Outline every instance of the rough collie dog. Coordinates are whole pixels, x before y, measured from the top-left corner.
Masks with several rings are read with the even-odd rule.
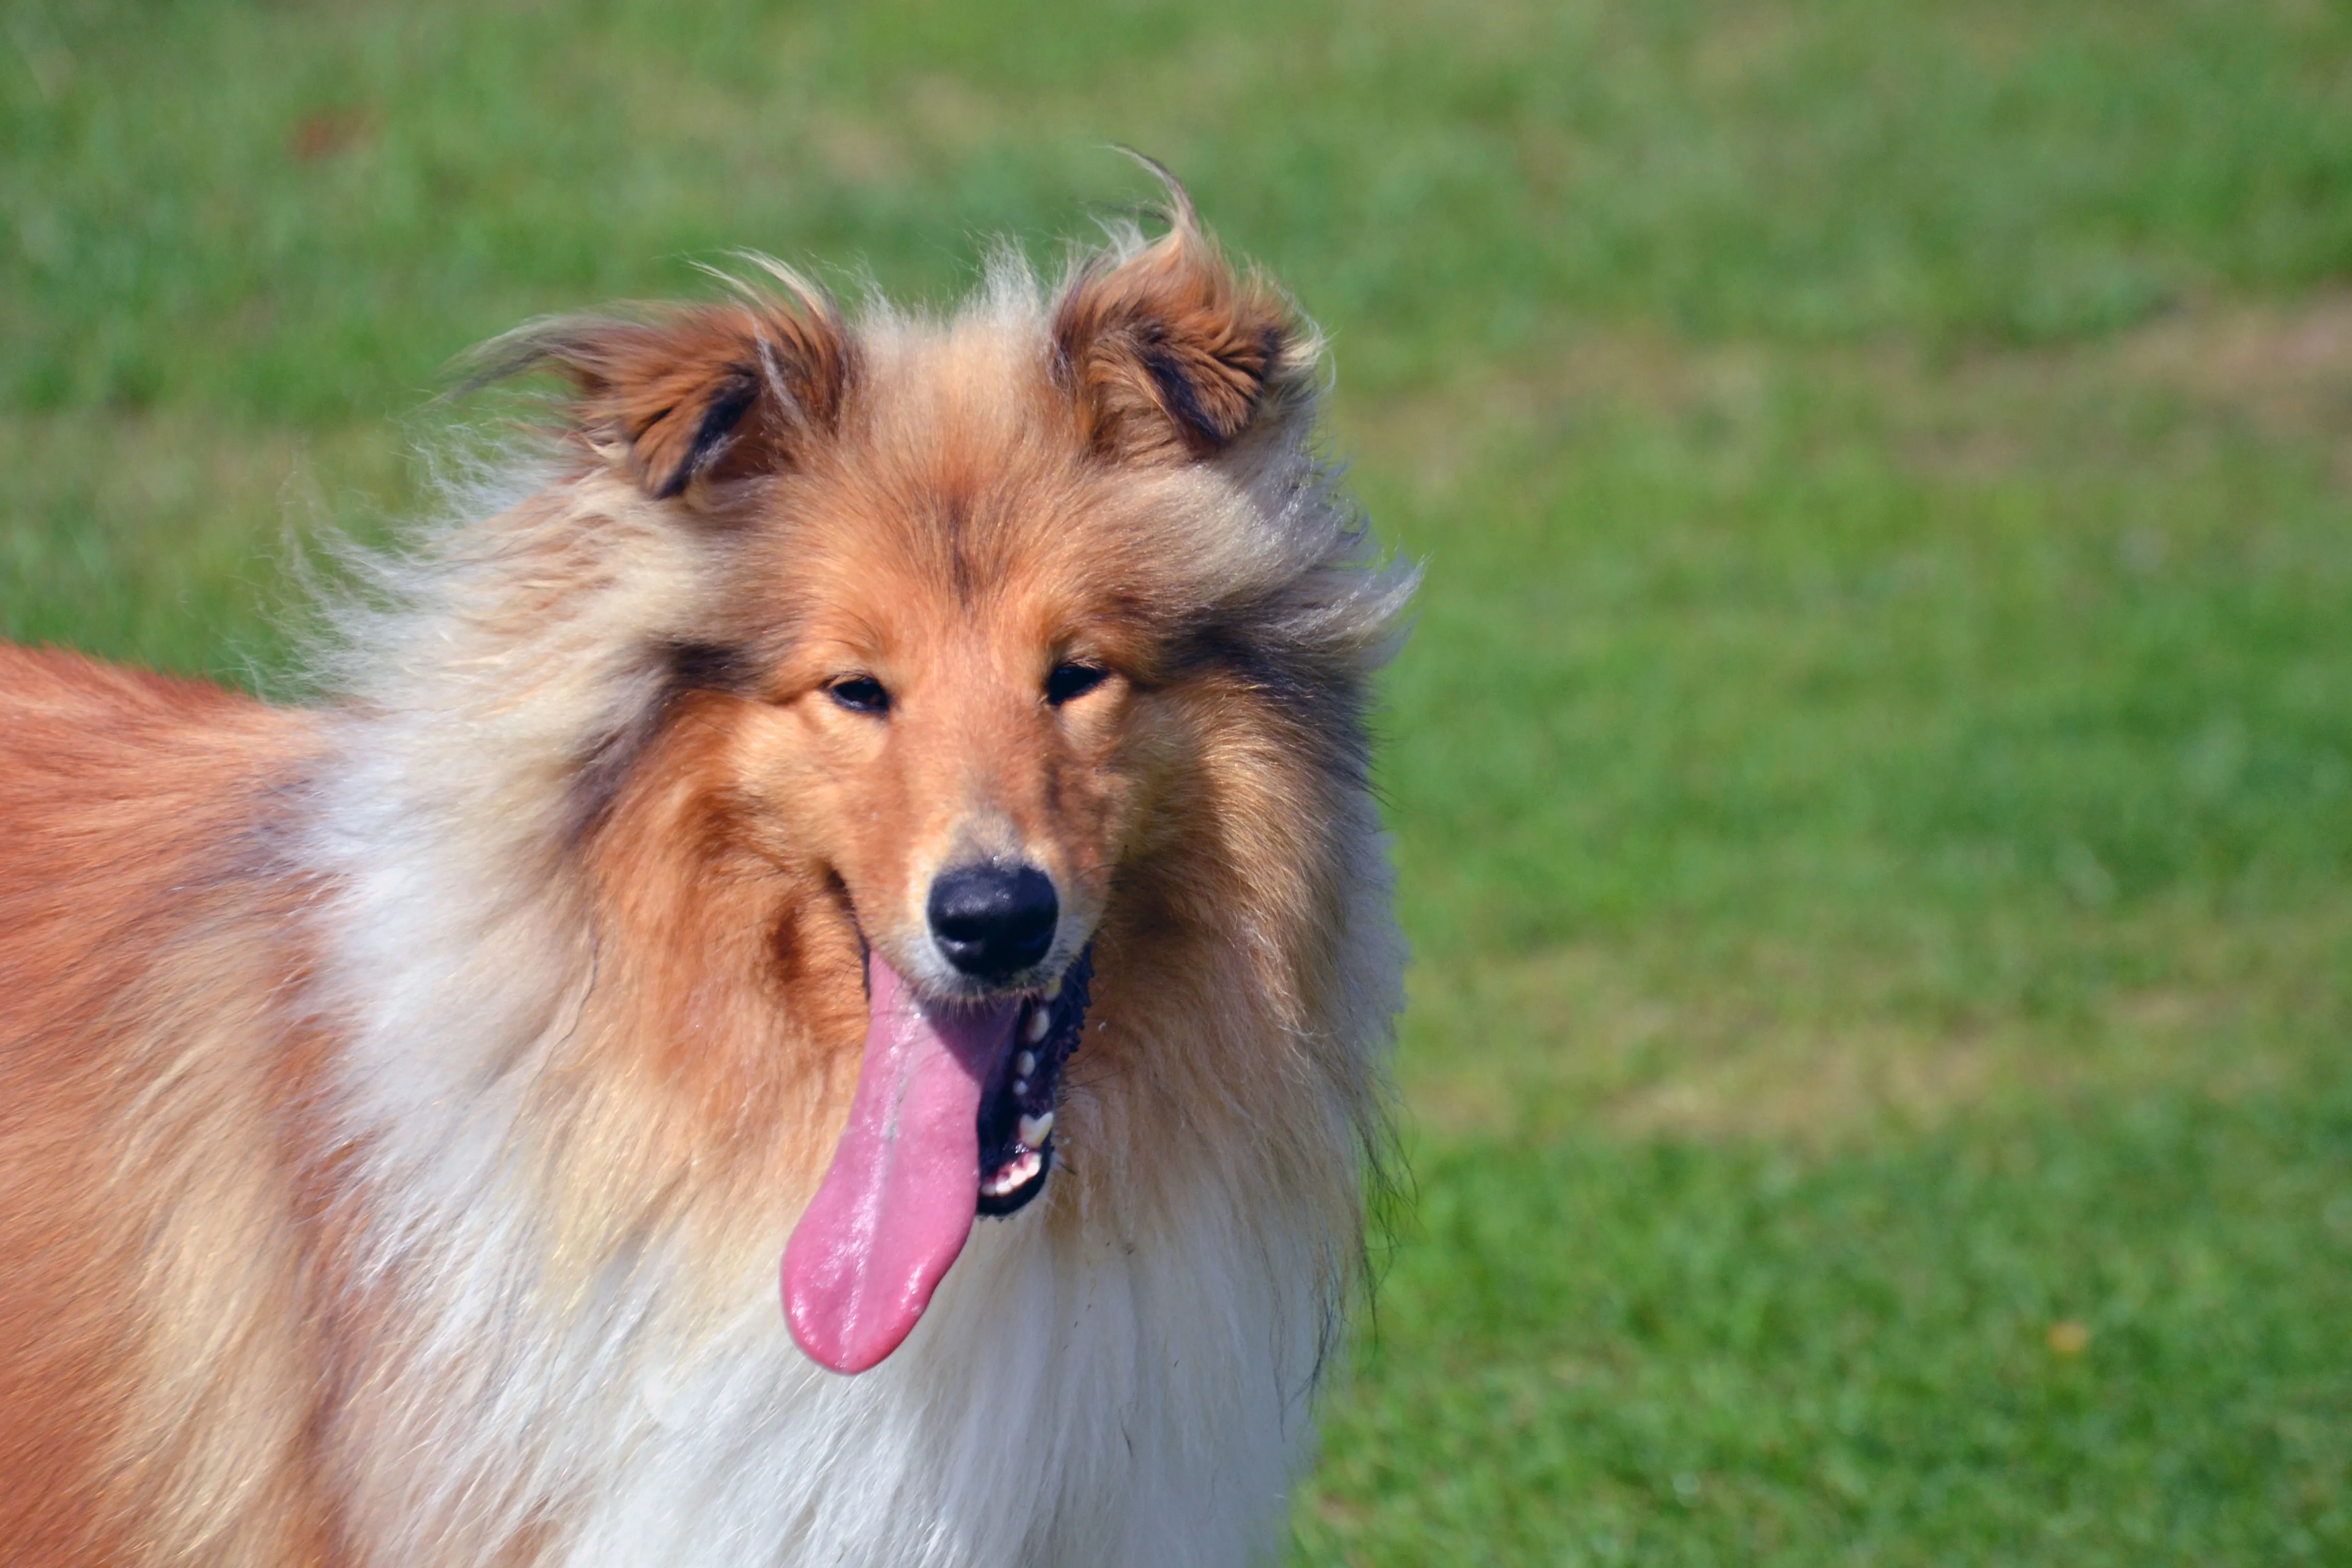
[[[1411,584],[1379,561],[1309,446],[1320,346],[1272,286],[1223,262],[1178,193],[1162,238],[1125,231],[1046,290],[1013,262],[948,319],[837,308],[789,273],[721,303],[535,327],[494,350],[495,372],[552,371],[566,389],[523,481],[423,544],[337,660],[334,701],[303,711],[50,652],[0,655],[0,1555],[18,1563],[294,1565],[1229,1563],[1272,1550],[1354,1262],[1402,958],[1366,772],[1366,691]]]

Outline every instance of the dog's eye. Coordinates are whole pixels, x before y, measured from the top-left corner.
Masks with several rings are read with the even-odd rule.
[[[878,680],[869,676],[856,675],[835,681],[827,689],[829,696],[841,707],[856,712],[873,714],[887,713],[890,705],[890,695]]]
[[[1107,679],[1109,672],[1102,667],[1076,662],[1066,662],[1055,667],[1048,676],[1045,686],[1045,696],[1048,702],[1057,707],[1095,689]]]

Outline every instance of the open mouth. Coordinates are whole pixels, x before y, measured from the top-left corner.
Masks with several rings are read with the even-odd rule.
[[[1013,1040],[984,1085],[975,1123],[980,1151],[977,1214],[1001,1217],[1017,1212],[1043,1191],[1054,1157],[1053,1133],[1063,1068],[1081,1040],[1092,970],[1089,952],[1081,954],[1064,975],[1022,1005],[1016,1016]]]
[[[1064,1068],[1082,1037],[1091,970],[1083,953],[1058,980],[1035,992],[981,1002],[929,999],[915,992],[877,952],[867,953],[868,1031],[851,1111],[827,1170],[786,1245],[781,1275],[785,1314],[794,1338],[813,1360],[841,1373],[863,1372],[892,1353],[912,1331],[981,1215],[1010,1215],[1043,1192],[1053,1162],[1055,1118]]]

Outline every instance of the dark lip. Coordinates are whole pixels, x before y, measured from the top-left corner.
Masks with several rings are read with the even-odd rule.
[[[1050,1023],[1043,1038],[1031,1045],[1019,1037],[1030,1013],[1025,1007],[1016,1018],[1015,1037],[984,1085],[978,1113],[979,1159],[977,1181],[1010,1163],[1019,1153],[1018,1128],[1021,1118],[1045,1116],[1057,1109],[1064,1068],[1081,1043],[1089,999],[1092,968],[1090,945],[1064,971],[1058,994],[1048,1003]],[[1055,1164],[1055,1142],[1050,1131],[1039,1145],[1040,1163],[1036,1173],[1017,1188],[997,1194],[976,1193],[977,1214],[1001,1218],[1018,1212],[1043,1193]],[[1025,1080],[1015,1071],[1017,1058],[1026,1049],[1036,1060]],[[1016,1093],[1016,1084],[1025,1081],[1025,1092]]]

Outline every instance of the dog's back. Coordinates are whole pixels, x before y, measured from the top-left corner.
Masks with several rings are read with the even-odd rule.
[[[276,961],[254,904],[268,884],[246,875],[270,814],[262,804],[308,746],[306,720],[212,686],[104,667],[73,655],[0,647],[0,1253],[8,1268],[0,1315],[0,1534],[9,1562],[46,1564],[113,1561],[173,1484],[150,1447],[156,1402],[148,1367],[190,1302],[151,1299],[173,1271],[158,1265],[188,1244],[189,1207],[206,1194],[170,1189],[183,1162],[238,1159],[238,1131],[215,1117],[255,1102],[247,1068],[267,1042],[247,1037],[245,1060],[203,1058],[230,1019],[201,1016],[207,1003],[243,990],[230,970]],[[253,1216],[224,1214],[207,1223],[235,1225]]]

